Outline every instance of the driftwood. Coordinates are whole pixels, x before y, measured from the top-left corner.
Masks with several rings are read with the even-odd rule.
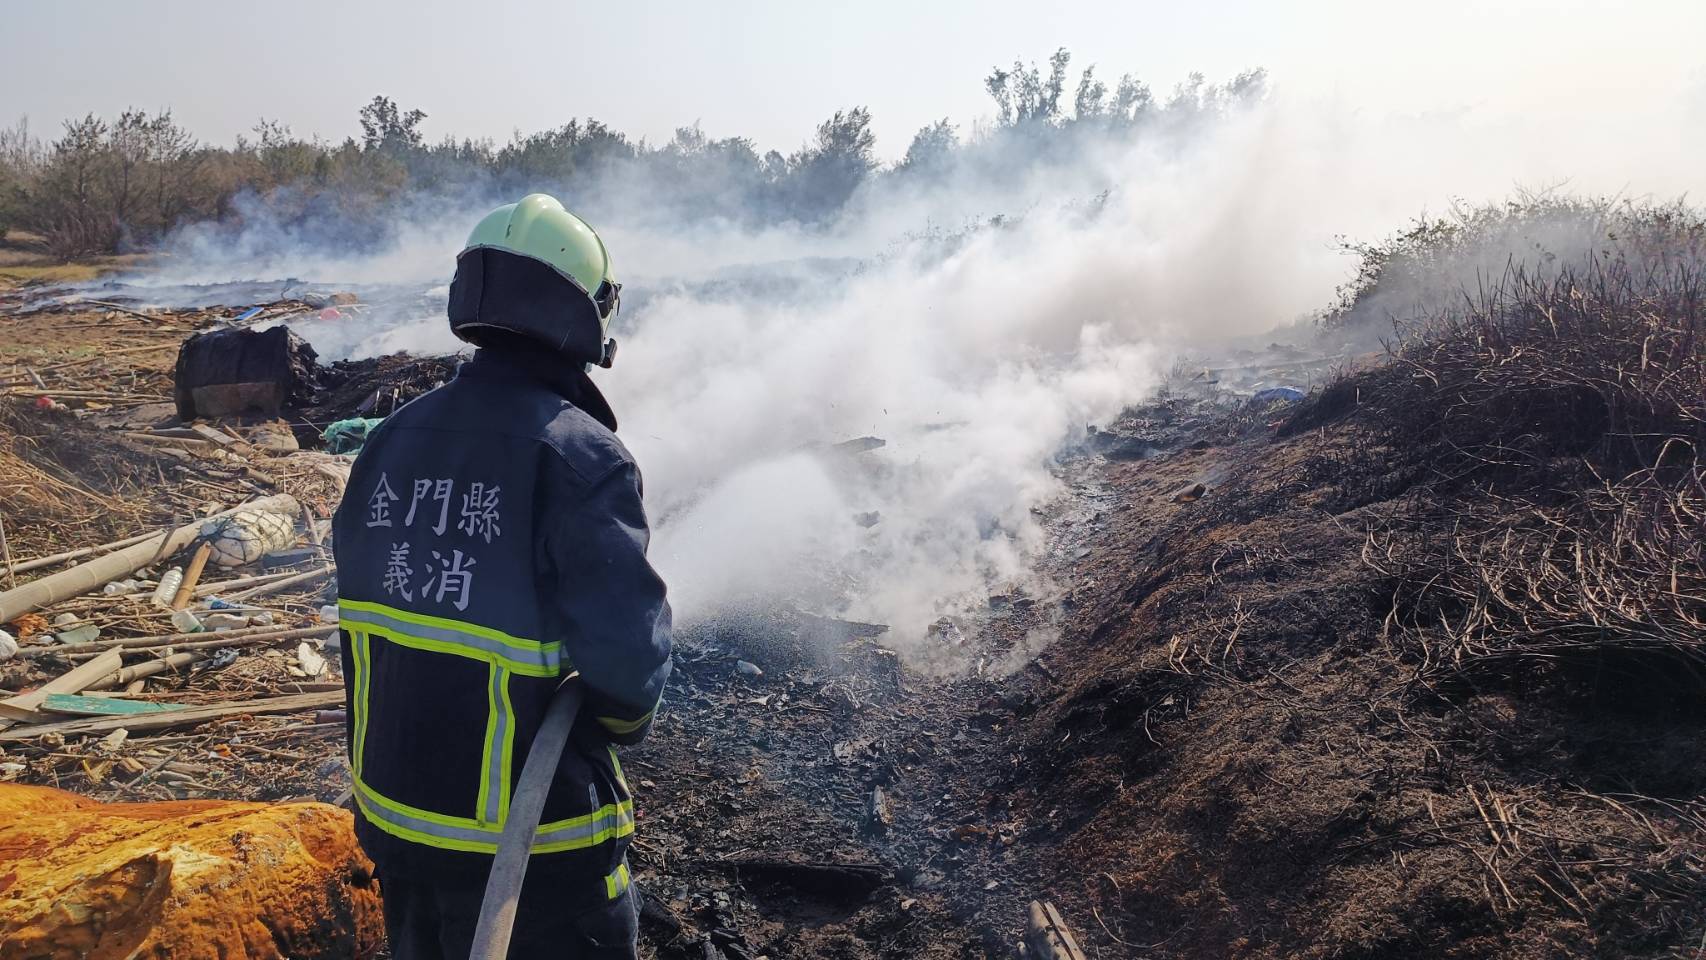
[[[1069,927],[1052,902],[1032,901],[1029,906],[1028,926],[1024,943],[1027,948],[1026,955],[1034,960],[1086,960],[1086,956]]]
[[[344,703],[344,691],[339,691],[302,694],[245,701],[224,702],[193,707],[147,716],[102,717],[32,725],[22,729],[0,731],[0,740],[28,739],[55,733],[69,738],[95,734],[105,734],[122,727],[133,733],[192,725],[233,716],[285,713],[318,709]]]
[[[39,710],[47,697],[53,694],[78,693],[89,688],[89,685],[120,669],[123,665],[120,655],[115,649],[95,658],[44,684],[35,690],[0,701],[0,732],[21,721],[39,721],[45,717]]]
[[[118,670],[87,685],[84,690],[107,690],[152,676],[186,667],[207,658],[207,653],[197,650],[178,653]]]
[[[140,542],[24,585],[0,593],[0,624],[61,601],[96,590],[108,582],[122,578],[149,564],[175,553],[194,541],[206,520],[233,514],[240,510],[261,510],[295,516],[300,506],[294,498],[281,494],[258,500],[170,530],[161,531]]]

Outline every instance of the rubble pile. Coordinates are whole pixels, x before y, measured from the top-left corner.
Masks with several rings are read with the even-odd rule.
[[[375,888],[352,838],[349,811],[328,804],[347,796],[348,776],[341,759],[343,686],[337,671],[335,585],[326,539],[351,459],[302,448],[284,420],[240,417],[178,421],[171,402],[173,348],[207,318],[111,311],[87,323],[75,313],[50,312],[28,318],[57,336],[19,336],[0,351],[0,451],[0,821],[0,942],[32,945],[26,956],[370,957],[382,943]],[[23,784],[51,784],[114,804],[105,806]],[[104,350],[113,326],[128,331],[130,350]],[[296,801],[264,807],[231,801]]]

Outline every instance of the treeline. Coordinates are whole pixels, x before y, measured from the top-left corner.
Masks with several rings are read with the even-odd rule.
[[[870,113],[864,106],[836,111],[794,152],[761,151],[749,137],[712,138],[696,126],[679,128],[668,142],[656,146],[593,119],[572,120],[555,129],[515,136],[507,143],[449,137],[429,144],[421,128],[428,115],[378,95],[359,111],[361,135],[336,144],[299,137],[283,124],[264,119],[230,148],[204,144],[175,122],[170,112],[126,111],[112,120],[91,115],[65,123],[61,137],[44,142],[23,122],[0,132],[0,238],[10,228],[39,234],[56,254],[67,257],[146,247],[183,224],[230,219],[259,203],[281,224],[333,219],[383,230],[381,213],[399,196],[515,195],[536,189],[600,199],[611,208],[642,200],[648,211],[684,222],[720,219],[751,227],[792,222],[813,227],[833,221],[861,190],[882,182],[924,184],[969,168],[992,180],[1068,160],[1097,140],[1177,130],[1265,96],[1265,75],[1257,69],[1216,85],[1195,74],[1162,99],[1129,74],[1109,87],[1090,66],[1069,80],[1070,53],[1062,49],[1045,63],[994,69],[983,82],[995,105],[995,122],[964,133],[946,118],[919,129],[899,163],[879,164]],[[364,229],[352,226],[348,240],[362,243]]]

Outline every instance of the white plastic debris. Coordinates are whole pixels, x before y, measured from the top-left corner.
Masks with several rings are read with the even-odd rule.
[[[181,633],[192,633],[201,632],[205,629],[200,619],[192,612],[186,609],[172,612],[171,621],[174,627]]]
[[[19,646],[15,638],[5,630],[0,629],[0,661],[10,660],[18,652]]]
[[[334,604],[320,606],[318,613],[320,620],[325,623],[339,623],[339,617],[338,607]]]
[[[184,577],[184,571],[180,568],[173,568],[166,571],[162,576],[151,598],[154,605],[161,608],[169,608]]]
[[[296,654],[297,660],[304,674],[310,678],[319,677],[326,667],[326,660],[309,643],[305,641],[299,644]]]
[[[235,567],[258,561],[266,554],[289,547],[295,538],[294,518],[275,513],[247,510],[205,525],[202,532],[212,547],[210,559],[221,567]]]
[[[226,612],[212,612],[199,617],[203,630],[216,631],[240,628],[249,625],[250,617],[246,614]]]
[[[55,640],[60,643],[69,645],[91,643],[100,637],[100,626],[93,624],[86,624],[56,633]]]

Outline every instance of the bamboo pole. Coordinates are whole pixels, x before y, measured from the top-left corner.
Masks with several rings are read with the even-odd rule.
[[[327,624],[313,627],[300,628],[274,636],[260,635],[243,638],[226,639],[223,631],[200,634],[208,639],[175,642],[163,645],[133,645],[126,648],[129,652],[150,652],[162,650],[182,651],[189,650],[232,648],[267,645],[290,640],[321,638],[330,639],[330,634],[336,630],[335,625]]]
[[[182,549],[197,537],[205,520],[199,520],[173,529],[164,530],[138,543],[12,589],[0,593],[0,623],[9,622],[21,616],[60,601],[99,589],[105,583],[121,578]],[[219,513],[208,519],[230,515],[240,509],[261,510],[295,516],[299,509],[298,501],[288,495],[279,494]]]
[[[20,562],[15,565],[15,571],[21,573],[99,553],[107,552],[138,543],[157,535],[158,531],[152,531],[110,543],[76,549]]]
[[[271,625],[247,627],[224,631],[185,633],[156,636],[133,637],[68,645],[26,647],[20,650],[16,657],[25,658],[50,655],[69,656],[98,653],[108,650],[140,650],[182,646],[187,643],[213,640],[234,644],[238,641],[258,641],[269,642],[304,638],[322,634],[330,634],[338,625],[329,623],[308,627],[282,628]]]
[[[208,657],[209,653],[199,650],[177,653],[118,670],[86,686],[84,690],[107,690],[168,671],[189,666]]]

